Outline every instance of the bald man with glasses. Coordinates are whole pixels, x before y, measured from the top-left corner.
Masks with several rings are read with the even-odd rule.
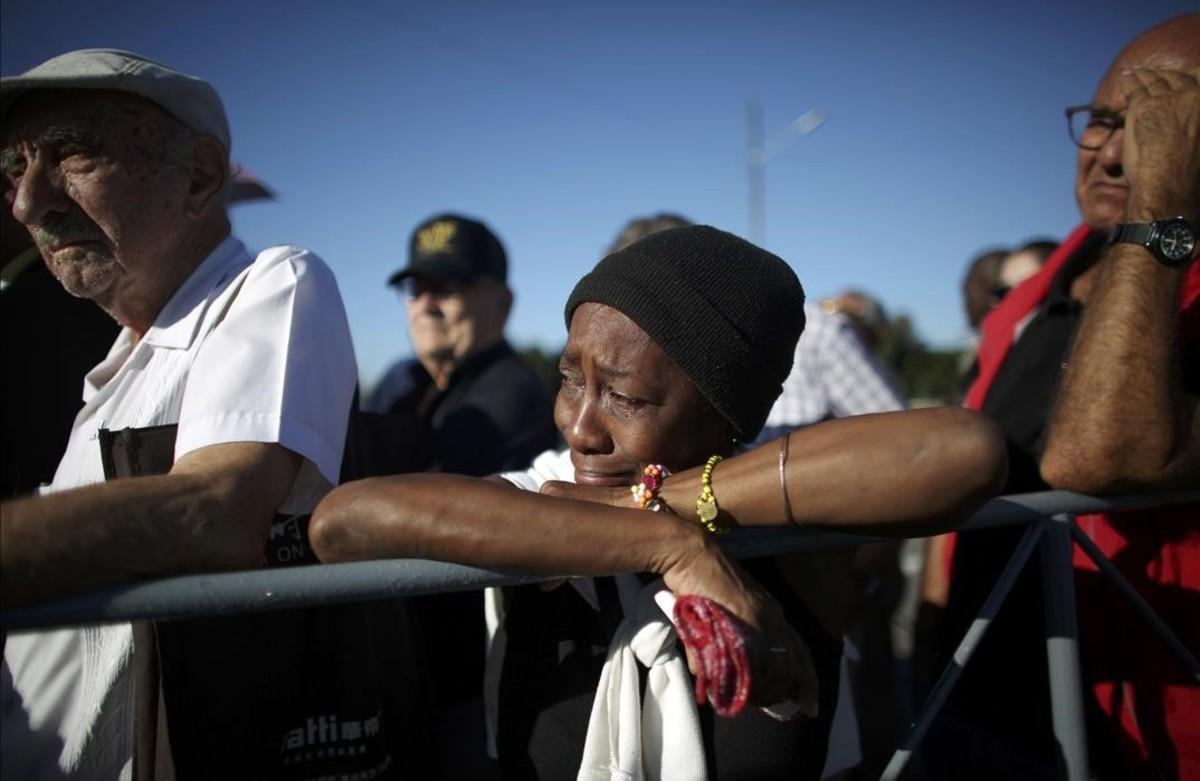
[[[1200,264],[1195,263],[1200,210],[1200,13],[1169,19],[1140,35],[1115,58],[1088,104],[1066,109],[1077,160],[1075,190],[1082,221],[1036,275],[1014,289],[983,323],[977,376],[965,403],[992,416],[1006,432],[1011,464],[1006,494],[1055,488],[1094,494],[1142,493],[1200,487]],[[1200,778],[1200,686],[1076,549],[1075,562],[1091,768],[1105,778]],[[930,755],[942,777],[1054,778],[1058,752],[1051,729],[1039,567],[1028,567],[963,675]],[[1076,523],[1134,584],[1190,649],[1200,648],[1200,504],[1108,515],[1081,516]],[[951,636],[966,628],[1015,546],[1021,528],[960,533],[955,547],[948,620]]]

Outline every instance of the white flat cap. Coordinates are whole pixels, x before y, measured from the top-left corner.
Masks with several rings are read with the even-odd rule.
[[[221,100],[214,88],[207,82],[135,53],[114,49],[85,49],[66,53],[53,58],[20,75],[0,79],[0,121],[5,117],[10,106],[20,96],[31,91],[56,90],[108,90],[136,94],[158,105],[198,133],[214,137],[223,143],[227,150],[232,149],[228,122]]]

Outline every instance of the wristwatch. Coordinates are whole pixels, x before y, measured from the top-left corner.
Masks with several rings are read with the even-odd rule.
[[[1108,244],[1123,243],[1133,243],[1144,247],[1149,250],[1160,263],[1172,267],[1184,264],[1192,259],[1197,246],[1197,230],[1184,216],[1145,223],[1118,224],[1112,230],[1108,239]]]

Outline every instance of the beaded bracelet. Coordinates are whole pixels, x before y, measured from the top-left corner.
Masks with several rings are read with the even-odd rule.
[[[715,466],[723,457],[719,455],[713,455],[707,460],[701,476],[701,492],[697,499],[696,506],[697,515],[702,526],[712,534],[722,534],[730,530],[718,521],[719,507],[712,485],[712,478]]]
[[[669,475],[669,471],[660,464],[648,464],[644,469],[639,482],[630,487],[634,501],[640,508],[658,511],[662,509],[662,503],[659,498],[659,492],[663,484],[664,479]]]

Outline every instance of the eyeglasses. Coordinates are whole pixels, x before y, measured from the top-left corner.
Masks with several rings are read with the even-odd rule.
[[[401,284],[401,290],[403,295],[411,299],[419,298],[423,293],[428,293],[437,298],[442,298],[460,294],[470,285],[466,282],[450,278],[438,278],[422,276],[412,276],[404,280]]]
[[[1125,128],[1125,118],[1118,113],[1088,105],[1070,107],[1065,110],[1070,138],[1080,148],[1091,151],[1097,151],[1103,147],[1117,130]]]

